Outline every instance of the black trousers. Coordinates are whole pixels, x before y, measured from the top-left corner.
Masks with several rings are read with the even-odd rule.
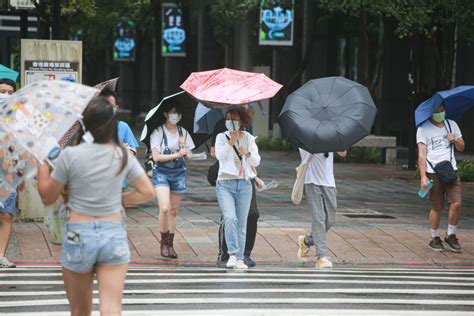
[[[245,256],[250,256],[255,244],[256,237],[257,231],[257,225],[259,214],[257,205],[255,183],[252,179],[252,198],[247,221],[246,240],[245,248],[244,253]],[[219,229],[219,243],[218,260],[223,261],[227,261],[229,257],[227,245],[225,240],[224,225],[222,215],[221,217],[221,223]]]

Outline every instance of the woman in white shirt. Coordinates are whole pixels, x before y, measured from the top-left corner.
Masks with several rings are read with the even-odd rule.
[[[251,201],[252,193],[252,188],[251,179],[255,178],[255,174],[252,169],[258,166],[260,162],[260,158],[254,137],[244,129],[250,127],[252,119],[251,111],[241,108],[229,110],[226,114],[226,127],[228,131],[219,134],[216,139],[215,150],[216,157],[219,161],[219,170],[216,185],[216,190],[218,202],[223,214],[226,241],[228,249],[229,259],[226,264],[227,268],[248,269],[243,260],[246,236],[247,219]]]
[[[170,104],[166,104],[163,112],[165,123],[161,125],[151,134],[150,141],[150,145],[154,162],[152,181],[154,185],[159,207],[159,222],[161,237],[161,256],[168,258],[177,258],[173,243],[177,222],[177,216],[180,205],[182,194],[187,191],[186,180],[185,156],[195,147],[193,140],[187,131],[177,123],[181,120],[181,114],[178,108]]]

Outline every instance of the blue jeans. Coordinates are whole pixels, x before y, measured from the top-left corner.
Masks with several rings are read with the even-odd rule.
[[[16,192],[11,192],[8,197],[3,203],[3,208],[1,204],[0,207],[0,213],[3,213],[12,214],[16,213],[16,202],[17,196]]]
[[[74,272],[81,273],[86,273],[91,272],[96,264],[101,265],[114,265],[127,264],[130,259],[130,252],[125,225],[123,221],[116,221],[100,220],[92,222],[71,222],[67,224],[67,230],[64,236],[61,257],[61,262],[62,266]]]
[[[153,169],[152,183],[154,187],[166,187],[170,188],[170,191],[176,193],[181,194],[187,192],[187,186],[186,169],[183,167],[174,169],[170,169],[156,164]]]
[[[243,260],[245,247],[246,237],[247,220],[252,196],[252,185],[250,180],[218,180],[216,186],[216,190],[218,202],[222,212],[223,216],[225,236],[229,255],[236,255],[238,260]]]

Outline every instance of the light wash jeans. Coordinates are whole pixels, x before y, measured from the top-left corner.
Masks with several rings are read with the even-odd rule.
[[[337,199],[337,193],[336,188],[316,185],[312,184],[304,184],[305,193],[309,208],[312,214],[312,233],[306,241],[310,246],[315,244],[317,257],[326,257],[328,250],[326,234],[335,223],[336,219]]]
[[[217,199],[223,215],[225,236],[229,255],[236,255],[237,260],[243,260],[245,247],[246,237],[247,220],[252,196],[252,185],[250,180],[218,180],[216,186]]]

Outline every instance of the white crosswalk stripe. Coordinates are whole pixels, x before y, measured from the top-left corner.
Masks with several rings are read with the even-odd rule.
[[[329,315],[474,315],[474,269],[365,269],[347,268],[330,270],[261,268],[242,271],[208,268],[131,267],[127,276],[123,301],[124,315]],[[35,266],[12,269],[0,269],[0,315],[68,315],[68,304],[63,286],[60,268]],[[98,309],[98,294],[95,288],[94,293],[94,309]]]

